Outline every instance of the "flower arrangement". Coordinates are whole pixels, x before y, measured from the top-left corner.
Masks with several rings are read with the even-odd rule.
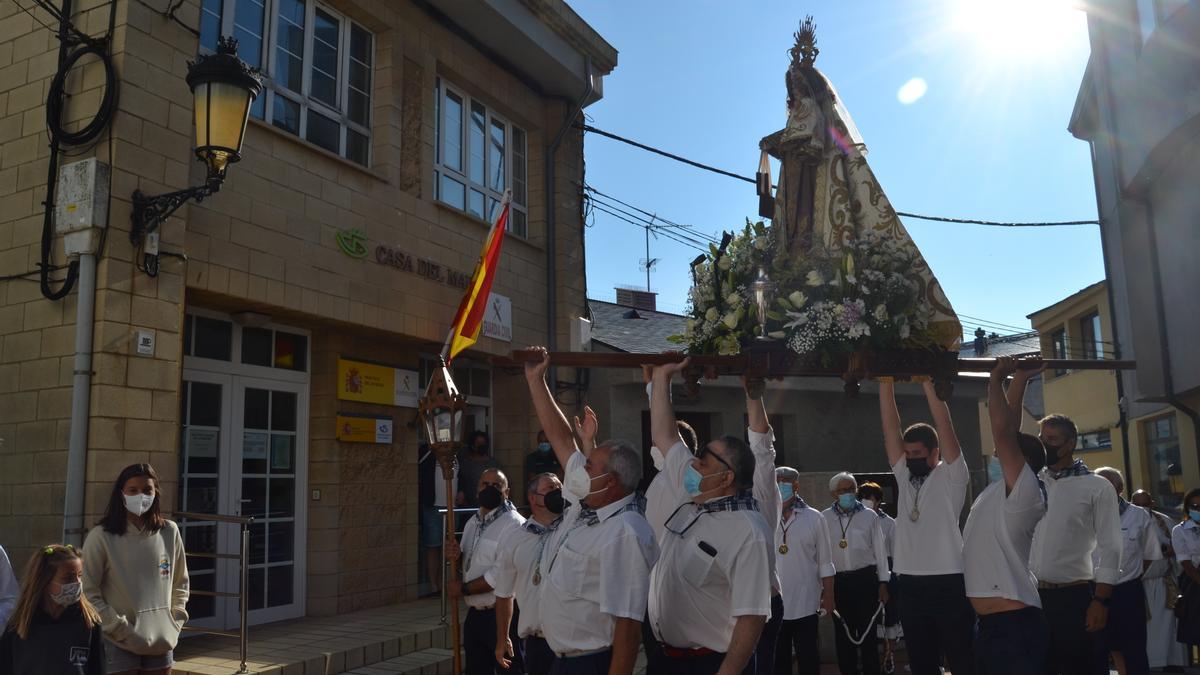
[[[693,268],[694,280],[685,332],[671,339],[687,346],[689,353],[734,355],[755,338],[779,341],[798,354],[816,354],[826,366],[836,357],[865,348],[880,350],[930,347],[936,342],[928,329],[935,310],[925,298],[918,270],[923,264],[914,246],[905,246],[877,231],[866,230],[855,239],[843,240],[840,250],[799,260],[774,255],[774,243],[770,229],[761,222],[747,222],[741,233],[725,240],[723,247],[711,246],[705,260]],[[753,286],[762,271],[768,273],[775,291],[762,321]]]

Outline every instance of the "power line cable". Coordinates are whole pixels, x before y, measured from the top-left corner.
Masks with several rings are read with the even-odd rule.
[[[620,217],[630,223],[642,228],[651,228],[654,232],[667,236],[676,241],[687,240],[683,242],[708,253],[708,240],[702,240],[688,234],[689,229],[673,229],[668,226],[659,224],[607,202],[592,195],[587,195],[586,199],[592,203],[594,208],[603,208],[606,213]]]
[[[658,230],[673,229],[679,234],[693,240],[697,243],[706,245],[710,243],[717,244],[718,240],[695,230],[689,226],[679,225],[659,216],[611,197],[606,198],[598,196],[603,193],[590,194],[586,198],[594,200],[598,203],[626,214]],[[627,208],[635,210],[637,214],[630,212]],[[622,203],[626,208],[617,205]]]
[[[597,128],[589,124],[576,125],[586,132],[594,133],[679,162],[714,173],[750,183],[757,183],[754,178],[742,175],[698,162]],[[907,212],[896,211],[897,215],[904,217],[930,221],[960,224],[969,224],[1000,227],[1036,227],[1098,225],[1098,220],[1047,221],[1041,222],[1013,222],[931,216]]]
[[[590,185],[583,185],[584,189],[592,193],[608,200],[632,209],[640,213],[663,222],[669,226],[689,231],[705,239],[711,239],[713,243],[719,243],[718,239],[694,229],[692,225],[686,225],[675,222],[663,217],[656,213],[652,213],[599,190]]]
[[[607,214],[639,228],[647,228],[647,224],[638,222],[618,212],[610,210],[598,203],[592,207],[597,211]],[[664,230],[658,230],[653,232],[656,236],[660,234],[667,238],[700,251],[707,252],[708,248],[694,242],[678,238],[674,233]]]

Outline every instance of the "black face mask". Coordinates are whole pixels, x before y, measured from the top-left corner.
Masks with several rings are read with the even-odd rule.
[[[1046,458],[1045,462],[1045,466],[1050,467],[1058,463],[1062,458],[1060,452],[1063,448],[1065,444],[1053,445],[1044,441],[1041,443],[1045,449]]]
[[[916,477],[923,477],[928,475],[931,471],[927,458],[907,458],[906,465],[910,474]]]
[[[494,509],[500,506],[503,501],[503,496],[500,490],[493,486],[487,486],[478,493],[478,501],[481,506],[487,509]]]
[[[561,514],[564,510],[565,504],[562,491],[561,489],[555,489],[543,495],[545,508],[553,514]]]

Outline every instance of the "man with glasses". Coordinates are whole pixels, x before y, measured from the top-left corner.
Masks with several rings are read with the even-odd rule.
[[[674,492],[678,506],[666,520],[660,540],[661,558],[651,572],[649,609],[650,621],[664,653],[661,672],[667,675],[732,675],[754,671],[753,657],[771,608],[773,567],[769,544],[774,534],[751,491],[756,480],[756,457],[749,444],[737,437],[726,436],[708,443],[694,458],[680,437],[669,395],[672,376],[687,367],[686,361],[660,366],[652,370],[651,421],[652,438],[656,447],[669,448],[664,463],[665,485]],[[760,403],[751,406],[751,444],[770,446],[770,430]],[[778,492],[775,486],[773,467],[769,463],[763,473],[769,473],[768,486],[775,496],[770,507],[778,516]]]
[[[1097,633],[1105,628],[1114,585],[1119,580],[1122,549],[1120,516],[1115,492],[1108,481],[1092,472],[1083,462],[1073,457],[1078,435],[1074,422],[1064,415],[1050,415],[1040,421],[1040,439],[1046,451],[1046,466],[1041,473],[1047,494],[1047,512],[1035,529],[1030,557],[1030,568],[1036,577],[1044,614],[1050,630],[1045,672],[1049,674],[1082,675],[1096,671],[1094,655]],[[1018,370],[1008,391],[1009,409],[1019,416],[1021,401],[1017,393],[1024,391],[1021,375],[1032,371]]]
[[[500,469],[487,469],[480,475],[476,494],[479,511],[468,522],[464,529],[461,546],[452,540],[446,544],[447,557],[454,563],[463,558],[461,581],[447,585],[448,596],[455,602],[463,597],[469,608],[463,626],[463,641],[466,671],[470,675],[492,675],[499,672],[508,675],[520,675],[523,671],[519,651],[508,668],[500,668],[494,658],[496,650],[496,598],[494,594],[494,570],[500,543],[525,522],[510,502],[508,480]]]
[[[890,573],[887,563],[887,551],[879,517],[857,499],[858,484],[854,476],[846,471],[831,477],[829,484],[834,503],[822,513],[825,520],[835,572],[833,589],[835,613],[834,621],[835,641],[839,669],[842,675],[879,675],[880,669],[875,624],[882,619],[881,606],[887,604]]]
[[[544,378],[550,363],[546,349],[538,347],[543,360],[525,365],[525,374],[537,416],[561,465],[565,468],[564,490],[574,502],[564,510],[561,523],[547,536],[540,560],[535,563],[531,583],[540,587],[539,611],[545,639],[556,657],[550,671],[554,675],[629,675],[634,668],[649,588],[649,571],[658,554],[652,531],[644,516],[644,502],[634,491],[641,478],[641,456],[631,444],[616,440],[603,441],[585,456],[578,448],[569,422],[554,400]],[[595,424],[594,416],[587,417],[587,425]]]
[[[496,594],[496,662],[503,668],[509,668],[517,648],[523,648],[525,670],[530,675],[548,675],[555,654],[545,641],[540,615],[539,601],[540,579],[534,584],[534,577],[540,558],[544,556],[547,534],[557,527],[564,509],[561,482],[554,473],[546,472],[532,476],[527,485],[526,494],[532,516],[501,542],[496,565],[488,575]],[[514,602],[520,609],[517,619],[516,640],[512,640],[510,626],[514,611]]]

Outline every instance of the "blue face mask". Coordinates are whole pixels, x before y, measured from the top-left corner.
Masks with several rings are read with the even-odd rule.
[[[838,505],[844,510],[848,510],[852,508],[856,505],[857,501],[856,495],[852,493],[844,493],[838,496]]]
[[[683,486],[685,491],[688,495],[694,497],[702,493],[700,486],[703,476],[689,463],[685,470],[683,478]]]
[[[777,485],[781,500],[785,502],[792,498],[794,495],[794,490],[792,485],[788,483],[779,483]]]
[[[1190,518],[1194,521],[1200,523],[1200,510],[1193,509],[1189,509],[1188,513]]]
[[[548,442],[542,442],[537,445],[537,450],[542,453],[547,453],[551,451],[553,446]]]
[[[1002,467],[998,458],[993,455],[987,463],[987,472],[989,485],[991,483],[998,482],[1004,479]]]

